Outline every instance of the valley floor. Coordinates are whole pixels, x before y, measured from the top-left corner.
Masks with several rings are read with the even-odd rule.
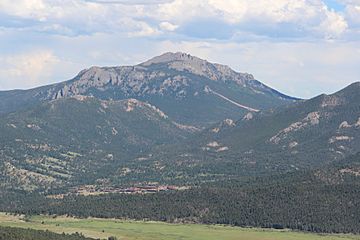
[[[123,220],[90,218],[88,219],[82,219],[60,216],[56,217],[48,216],[33,216],[29,217],[21,216],[14,216],[0,212],[0,226],[27,228],[42,230],[47,230],[58,233],[72,233],[77,232],[82,233],[87,237],[106,239],[110,236],[115,236],[119,239],[136,240],[188,240],[210,240],[214,239],[235,240],[299,240],[307,239],[316,240],[360,240],[360,236],[356,235],[323,235],[297,232],[285,230],[270,230],[251,228],[244,228],[227,226],[213,225],[181,224],[170,224],[158,222],[127,221]]]

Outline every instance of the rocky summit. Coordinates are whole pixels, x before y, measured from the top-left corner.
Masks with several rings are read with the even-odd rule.
[[[280,106],[297,100],[268,87],[255,79],[251,74],[236,72],[227,66],[210,62],[188,54],[179,52],[177,53],[166,53],[134,66],[106,67],[93,67],[83,70],[71,80],[52,85],[24,91],[16,91],[0,92],[0,113],[12,112],[39,102],[69,97],[77,95],[93,96],[105,100],[120,100],[132,98],[147,102],[158,107],[179,123],[202,128],[227,118],[241,118],[249,109],[264,110]]]

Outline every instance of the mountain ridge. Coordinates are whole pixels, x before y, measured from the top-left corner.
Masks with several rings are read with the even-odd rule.
[[[292,171],[329,163],[360,151],[358,133],[359,92],[360,82],[355,83],[331,95],[320,95],[312,99],[296,101],[290,97],[285,100],[278,94],[273,95],[275,90],[267,88],[254,79],[241,78],[241,73],[224,71],[223,76],[220,70],[227,67],[216,65],[184,53],[166,53],[135,66],[115,67],[94,67],[81,71],[74,79],[61,83],[27,91],[5,92],[9,95],[26,94],[24,101],[33,106],[0,116],[3,132],[3,155],[6,160],[14,160],[18,166],[27,165],[36,158],[37,163],[45,157],[45,163],[51,161],[48,157],[62,159],[62,154],[84,163],[90,158],[87,169],[79,168],[89,173],[94,173],[93,181],[107,174],[108,181],[115,183],[138,181],[192,182],[218,180],[242,176]],[[84,155],[75,157],[67,156],[69,152]],[[49,143],[57,147],[50,154]],[[315,156],[324,156],[314,160]],[[89,150],[99,149],[94,153]]]
[[[354,83],[331,95],[320,95],[311,99],[297,102],[288,106],[269,111],[255,112],[250,112],[240,119],[236,121],[229,119],[214,125],[191,137],[182,144],[153,150],[148,162],[148,169],[154,159],[163,167],[161,172],[155,174],[154,178],[171,179],[166,169],[171,169],[170,176],[178,174],[189,181],[209,181],[213,179],[217,179],[289,172],[323,166],[342,159],[350,155],[360,152],[360,98],[359,83]],[[175,174],[172,168],[174,164],[178,167]],[[137,168],[134,164],[129,168]]]
[[[102,174],[107,175],[112,174],[114,169],[119,163],[124,162],[142,152],[147,151],[154,145],[159,145],[169,142],[178,142],[199,129],[176,123],[160,110],[153,106],[135,99],[117,100],[100,100],[94,97],[80,95],[67,98],[52,100],[32,107],[24,111],[20,111],[0,117],[0,167],[1,171],[0,178],[7,179],[0,182],[0,188],[17,185],[16,189],[30,190],[56,188],[72,183],[101,178]]]
[[[206,92],[206,86],[239,104],[256,109],[267,109],[287,104],[299,100],[296,98],[290,97],[270,88],[258,81],[250,74],[236,72],[227,66],[219,64],[214,64],[202,59],[183,53],[166,53],[134,66],[98,67],[94,66],[79,72],[73,79],[63,82],[27,90],[0,92],[0,113],[4,114],[20,109],[24,109],[28,106],[53,99],[64,98],[76,95],[90,95],[102,99],[113,99],[118,100],[132,98],[157,106],[179,123],[203,128],[226,118],[240,118],[246,113],[246,109],[241,109],[226,101]]]

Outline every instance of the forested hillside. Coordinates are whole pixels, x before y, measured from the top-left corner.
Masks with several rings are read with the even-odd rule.
[[[55,188],[77,183],[88,182],[113,174],[117,167],[121,164],[156,145],[160,145],[169,142],[179,142],[198,129],[177,124],[160,110],[149,104],[133,99],[118,101],[110,101],[100,100],[93,97],[77,96],[64,99],[60,99],[34,106],[26,110],[9,114],[0,118],[0,175],[4,180],[0,182],[0,187],[15,189],[21,189],[29,191]]]
[[[258,113],[250,112],[245,116],[237,121],[226,119],[190,137],[182,143],[169,144],[152,149],[151,153],[142,155],[145,160],[140,165],[136,159],[121,166],[132,170],[123,176],[114,176],[114,180],[120,182],[124,181],[128,178],[152,181],[189,182],[198,182],[241,178],[245,176],[257,176],[271,174],[280,174],[300,170],[317,168],[333,162],[340,161],[347,157],[360,151],[360,82],[356,82],[331,95],[320,95],[314,98],[269,111],[263,111]],[[159,168],[154,170],[155,164]]]
[[[96,216],[96,217],[142,219],[156,220],[172,222],[184,222],[229,224],[239,226],[253,226],[269,228],[288,228],[315,232],[350,233],[360,233],[360,172],[360,155],[358,154],[340,163],[333,164],[321,169],[262,178],[251,178],[246,181],[227,181],[204,185],[180,192],[170,192],[151,194],[111,194],[99,196],[69,196],[61,200],[47,199],[34,193],[31,197],[20,194],[2,194],[0,210],[18,213],[35,214],[67,214],[81,217]]]
[[[92,238],[87,238],[82,235],[78,233],[72,234],[57,234],[52,232],[46,231],[37,230],[7,227],[1,227],[0,225],[0,240],[92,240]]]

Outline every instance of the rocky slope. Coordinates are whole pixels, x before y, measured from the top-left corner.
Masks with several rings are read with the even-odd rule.
[[[204,127],[227,118],[239,118],[249,109],[262,110],[280,106],[296,100],[268,87],[256,80],[251,74],[235,72],[227,66],[213,63],[184,53],[166,53],[135,66],[109,67],[91,67],[80,72],[74,79],[57,84],[24,91],[14,91],[0,92],[0,113],[5,113],[25,108],[39,102],[46,101],[78,95],[94,96],[103,100],[113,99],[118,100],[132,98],[147,102],[158,107],[179,123]]]
[[[149,177],[167,179],[175,179],[186,181],[211,181],[218,179],[238,178],[244,176],[280,173],[323,166],[327,164],[344,158],[360,151],[360,83],[357,82],[332,95],[322,95],[306,101],[299,102],[284,108],[273,111],[255,112],[250,112],[238,121],[227,119],[190,138],[186,143],[156,150],[148,158],[147,163],[140,166],[135,163],[127,167],[131,169],[143,170],[145,179]],[[157,167],[161,165],[161,171],[154,171],[154,160]]]
[[[70,183],[85,182],[90,179],[98,179],[114,173],[113,168],[122,163],[149,149],[155,145],[159,145],[169,142],[178,142],[198,129],[185,126],[172,121],[164,112],[149,104],[133,99],[117,101],[109,101],[78,95],[78,96],[54,100],[36,106],[27,110],[13,113],[0,117],[0,179],[0,186],[31,190],[43,187],[47,188],[64,186]]]

